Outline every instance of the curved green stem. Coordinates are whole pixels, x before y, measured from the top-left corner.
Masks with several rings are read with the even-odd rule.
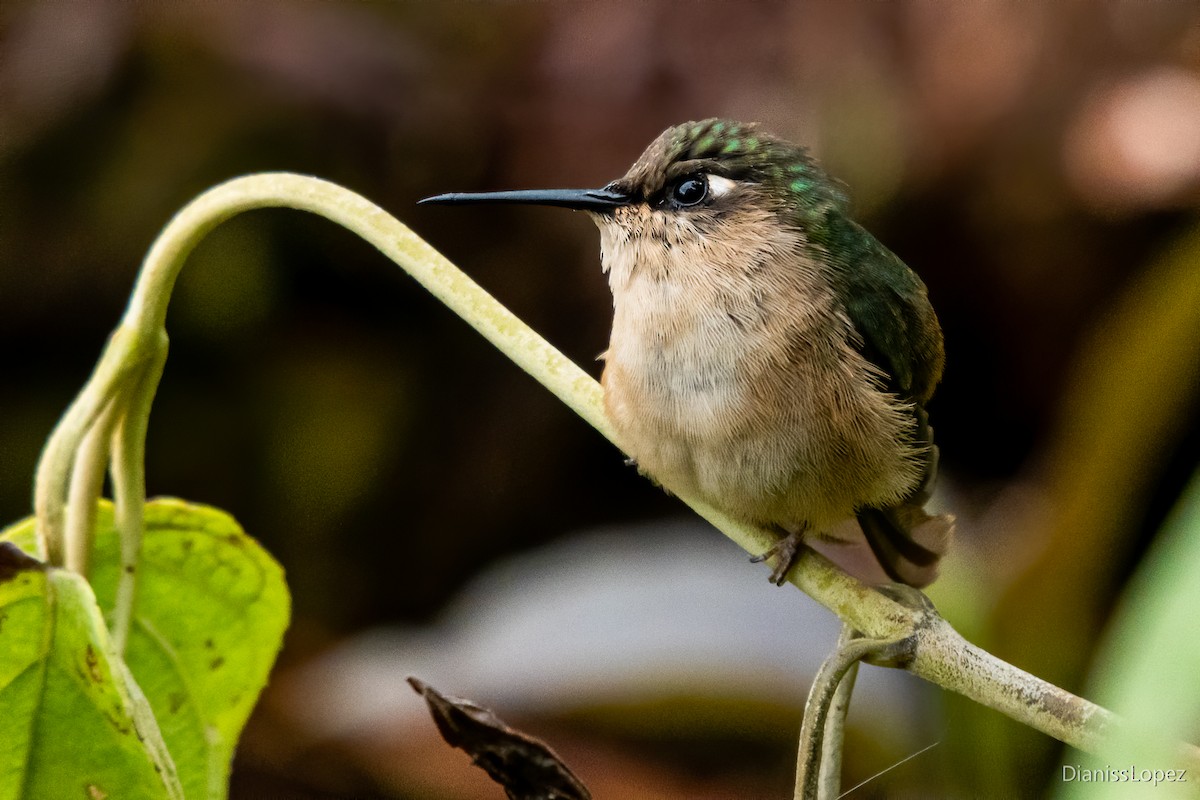
[[[163,371],[167,355],[167,337],[165,331],[159,331],[158,343],[150,360],[133,390],[127,411],[114,433],[112,445],[112,470],[115,527],[120,533],[120,560],[112,623],[112,639],[116,652],[123,656],[128,638],[136,596],[137,572],[144,526],[143,519],[145,500],[145,442],[151,406]]]
[[[844,625],[836,648],[823,662],[813,682],[806,702],[800,737],[794,798],[798,800],[835,800],[840,777],[833,771],[840,767],[840,748],[844,716],[853,684],[848,684],[842,695],[838,692],[844,681],[860,661],[904,649],[912,644],[908,639],[889,641],[875,639],[855,638],[853,629]],[[830,750],[836,751],[836,764],[828,763],[826,757]],[[832,709],[836,720],[832,731],[828,728]],[[844,701],[835,710],[836,700],[840,695]],[[826,741],[831,732],[835,740]]]
[[[97,420],[121,388],[138,369],[140,360],[134,337],[119,327],[110,339],[93,374],[51,435],[38,464],[35,481],[35,508],[40,556],[52,566],[64,567],[66,560],[66,515],[70,483],[76,456]]]
[[[831,701],[822,739],[818,796],[822,800],[837,800],[841,794],[842,757],[844,745],[846,723],[850,703],[858,672],[859,666],[857,661],[850,665],[839,683]],[[849,641],[856,633],[848,626],[844,625],[839,642]]]
[[[219,223],[243,211],[265,207],[290,207],[321,215],[364,237],[611,441],[616,439],[603,410],[602,389],[597,383],[399,221],[355,193],[320,179],[286,173],[268,173],[238,178],[210,189],[183,208],[167,225],[148,253],[123,320],[106,348],[97,369],[52,436],[39,463],[35,496],[39,542],[44,557],[57,567],[64,563],[64,519],[73,460],[106,406],[122,391],[132,399],[117,424],[113,453],[124,571],[135,577],[144,494],[142,456],[147,417],[165,352],[164,325],[170,294],[184,260],[199,241]],[[869,639],[894,640],[917,633],[917,650],[909,670],[929,680],[992,707],[1083,750],[1102,750],[1114,720],[1109,712],[1004,663],[965,642],[948,624],[926,624],[927,614],[908,607],[857,581],[811,550],[800,556],[788,579]],[[761,553],[775,541],[774,534],[739,523],[684,491],[676,495],[750,553]],[[113,627],[126,632],[134,593],[133,577],[124,583],[122,609]],[[1185,765],[1200,772],[1200,751],[1187,745]],[[101,448],[88,448],[96,458]]]
[[[87,578],[90,571],[92,543],[97,507],[95,500],[101,493],[110,446],[110,437],[119,417],[124,411],[121,393],[109,401],[84,437],[74,458],[68,488],[68,498],[65,523],[65,567]]]
[[[148,254],[124,318],[124,326],[146,330],[161,330],[165,317],[170,291],[188,254],[205,235],[223,221],[252,208],[289,207],[320,215],[358,234],[407,271],[429,291],[611,440],[614,436],[602,408],[600,386],[406,226],[379,207],[359,195],[330,182],[306,176],[283,173],[266,173],[238,178],[210,189],[188,204],[168,224]]]

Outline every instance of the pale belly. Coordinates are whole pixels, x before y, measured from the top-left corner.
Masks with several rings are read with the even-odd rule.
[[[736,517],[758,524],[823,530],[852,515],[858,507],[885,505],[899,500],[917,484],[919,468],[911,439],[912,419],[906,408],[878,389],[859,353],[837,338],[780,342],[723,314],[677,326],[669,337],[661,327],[627,328],[610,343],[604,377],[606,409],[622,445],[644,471],[672,491],[695,495]]]

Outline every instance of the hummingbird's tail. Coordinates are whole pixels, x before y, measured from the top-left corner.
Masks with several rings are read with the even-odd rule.
[[[931,496],[937,473],[939,452],[924,410],[917,406],[918,440],[927,443],[926,460],[922,482],[911,494],[896,505],[880,508],[863,508],[856,515],[869,545],[880,565],[892,580],[919,588],[929,585],[937,578],[939,562],[948,550],[954,529],[954,517],[948,514],[930,515],[923,509]]]

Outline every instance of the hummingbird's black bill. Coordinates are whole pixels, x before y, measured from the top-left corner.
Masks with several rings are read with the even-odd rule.
[[[561,189],[505,191],[473,193],[448,193],[422,199],[418,204],[448,204],[455,205],[478,204],[497,204],[501,203],[542,205],[592,211],[607,211],[632,203],[632,198],[625,193],[608,188],[596,189]]]

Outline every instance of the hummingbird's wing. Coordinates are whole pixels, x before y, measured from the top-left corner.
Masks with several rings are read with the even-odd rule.
[[[891,389],[904,399],[920,404],[928,401],[941,377],[944,361],[943,339],[937,318],[929,301],[925,285],[913,271],[869,233],[844,215],[836,211],[830,213],[824,233],[827,238],[825,244],[833,271],[834,289],[861,339],[860,350],[888,376]]]
[[[952,515],[929,515],[924,509],[936,480],[938,452],[923,404],[929,400],[941,376],[944,362],[944,346],[940,327],[921,279],[868,232],[838,212],[829,214],[826,245],[834,267],[835,289],[859,337],[858,346],[863,355],[886,375],[887,389],[914,406],[916,443],[924,448],[925,460],[920,484],[900,502],[886,508],[861,508],[856,515],[867,541],[883,569],[894,580],[922,588],[936,579],[938,562],[949,546],[954,521]]]

